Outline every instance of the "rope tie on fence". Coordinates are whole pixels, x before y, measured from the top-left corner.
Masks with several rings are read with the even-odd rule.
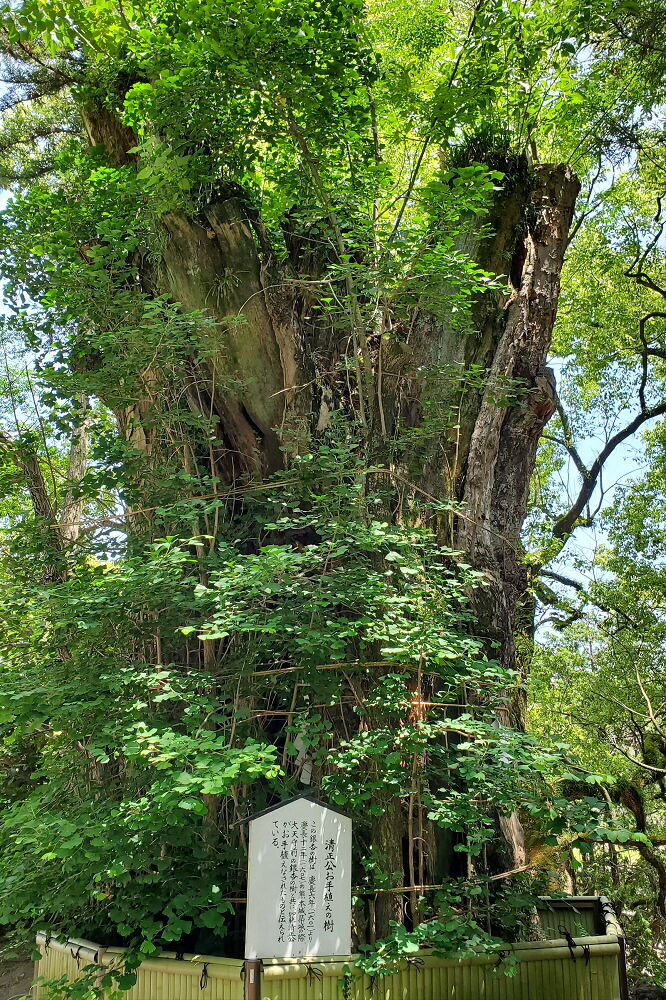
[[[48,954],[52,937],[50,934],[45,934],[44,943],[44,949],[45,955]]]
[[[185,952],[183,951],[180,952],[176,951],[175,954],[175,959],[179,961],[184,961],[185,956]]]
[[[581,945],[583,953],[585,963],[586,967],[590,962],[591,954],[590,945],[586,944]]]
[[[306,970],[306,979],[309,984],[313,984],[315,982],[323,982],[323,971],[316,967],[308,964]]]
[[[209,976],[208,975],[208,970],[209,962],[203,963],[203,967],[199,982],[199,987],[202,991],[207,988]]]
[[[559,925],[558,929],[565,939],[567,943],[572,961],[576,961],[575,949],[577,945],[575,940],[569,931],[563,925]]]
[[[79,946],[75,952],[73,948],[70,949],[70,953],[76,962],[77,966],[77,969],[80,969],[80,956],[81,946]]]

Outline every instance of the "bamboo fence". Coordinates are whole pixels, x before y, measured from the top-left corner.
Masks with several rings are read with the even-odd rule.
[[[556,935],[545,940],[510,944],[500,956],[484,954],[464,959],[442,959],[423,951],[392,974],[372,979],[355,967],[353,955],[347,961],[335,958],[264,960],[259,1000],[456,1000],[628,1000],[623,934],[606,899],[598,897],[571,897],[564,900],[544,899],[538,915],[543,935]],[[203,955],[162,953],[161,957],[144,961],[138,970],[136,984],[122,995],[123,1000],[245,1000],[244,961]],[[49,981],[74,981],[86,972],[101,976],[110,968],[122,969],[126,949],[111,947],[105,948],[84,940],[55,941],[40,934],[37,940],[42,958],[35,964],[38,981],[33,988],[33,1000],[50,1000]],[[514,975],[507,975],[508,957],[516,960]]]

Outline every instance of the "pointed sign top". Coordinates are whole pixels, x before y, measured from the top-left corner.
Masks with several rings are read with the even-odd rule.
[[[301,800],[307,800],[331,812],[336,813],[347,818],[350,818],[348,814],[336,806],[323,801],[312,791],[309,790],[280,801],[264,809],[247,816],[236,822],[238,824],[255,820],[292,803]]]
[[[310,790],[276,804],[249,817],[248,870],[245,957],[251,960],[259,958],[308,958],[320,956],[349,956],[351,949],[351,861],[352,821],[341,812],[316,799]]]

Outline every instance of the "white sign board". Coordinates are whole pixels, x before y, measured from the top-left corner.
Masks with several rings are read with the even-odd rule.
[[[248,875],[245,957],[249,959],[264,958],[283,958],[350,955],[351,949],[351,819],[308,798],[300,797],[280,805],[250,820],[249,832]]]

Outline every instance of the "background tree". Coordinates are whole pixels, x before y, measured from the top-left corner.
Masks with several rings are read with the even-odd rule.
[[[537,733],[555,740],[566,739],[587,765],[614,776],[607,793],[615,811],[650,837],[647,844],[612,843],[568,856],[573,887],[605,892],[613,898],[629,935],[634,976],[647,971],[663,985],[664,900],[662,727],[664,634],[663,546],[664,496],[663,425],[654,421],[663,408],[663,253],[661,207],[664,178],[661,134],[648,130],[639,155],[624,167],[612,187],[603,184],[570,250],[555,344],[561,367],[558,415],[544,437],[542,454],[534,484],[533,541],[549,559],[536,589],[541,601],[541,647],[533,668],[531,725]],[[560,554],[549,540],[578,507],[583,542]],[[631,445],[631,436],[640,424],[647,428]]]

